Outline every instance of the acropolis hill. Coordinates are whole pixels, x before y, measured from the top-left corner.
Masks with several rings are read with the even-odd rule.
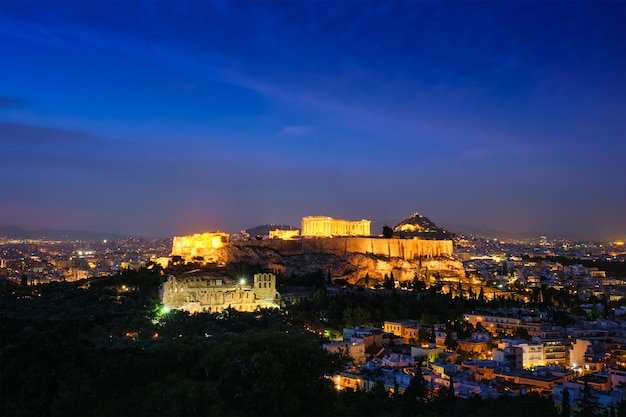
[[[270,248],[275,250],[284,255],[291,255],[311,253],[325,253],[339,255],[345,253],[352,253],[369,254],[387,257],[399,258],[405,260],[415,260],[421,258],[428,258],[444,256],[451,256],[453,252],[453,242],[449,240],[391,239],[368,237],[335,237],[333,238],[323,238],[292,240],[265,240],[228,243],[237,246],[254,246]]]
[[[226,234],[217,232],[175,237],[173,243],[172,256],[181,256],[187,261],[197,261],[213,263],[248,262],[281,273],[298,275],[319,270],[328,271],[333,279],[341,278],[353,283],[367,276],[374,280],[382,280],[384,275],[392,273],[397,281],[412,280],[419,268],[425,268],[443,278],[457,278],[464,275],[462,263],[453,257],[453,240],[428,240],[416,238],[408,239],[354,236],[314,237],[303,237],[288,240],[276,239],[253,240],[229,242]],[[369,221],[361,220],[357,224],[362,231],[365,224],[369,230]],[[346,228],[344,220],[340,220],[343,230],[356,230],[356,227]],[[319,222],[321,215],[314,218]]]

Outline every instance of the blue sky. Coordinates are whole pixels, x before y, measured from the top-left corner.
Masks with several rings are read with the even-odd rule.
[[[396,223],[418,210],[440,225],[459,224],[518,232],[569,234],[597,238],[624,238],[626,231],[626,2],[595,2],[402,2],[260,1],[244,2],[0,1],[0,223],[31,229],[43,227],[98,230],[149,236],[166,236],[214,230],[234,232],[263,223],[299,224],[304,215],[373,220],[375,226]]]

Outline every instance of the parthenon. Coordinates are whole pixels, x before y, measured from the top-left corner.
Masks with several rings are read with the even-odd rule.
[[[346,236],[370,236],[370,227],[371,221],[364,219],[357,221],[352,221],[340,219],[336,219],[326,216],[310,216],[302,218],[302,236],[319,237]]]

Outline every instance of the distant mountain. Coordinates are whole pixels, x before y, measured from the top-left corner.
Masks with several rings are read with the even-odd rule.
[[[276,224],[266,224],[247,229],[244,231],[252,237],[259,236],[267,236],[271,230],[277,230],[275,229],[284,230],[298,230],[300,229],[290,225]]]
[[[603,240],[601,239],[593,239],[586,237],[569,233],[539,232],[512,232],[493,229],[475,227],[471,226],[454,224],[448,224],[447,227],[457,233],[467,236],[471,235],[477,237],[504,240],[538,240],[542,236],[548,236],[549,239],[569,239],[575,241],[580,241]]]
[[[128,237],[130,236],[111,233],[96,232],[90,231],[74,231],[49,229],[31,230],[27,230],[14,226],[0,226],[0,237],[12,239],[41,239],[64,240],[98,241],[107,240],[113,240]]]
[[[506,240],[507,239],[516,239],[520,240],[537,238],[540,235],[533,233],[517,233],[493,229],[483,228],[464,225],[452,224],[448,224],[447,227],[459,234],[469,236],[473,236],[485,238]]]

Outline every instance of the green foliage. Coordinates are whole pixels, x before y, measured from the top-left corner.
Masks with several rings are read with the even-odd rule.
[[[448,324],[448,328],[457,332],[458,339],[462,340],[470,338],[472,334],[476,329],[470,322],[463,320],[458,319]]]
[[[626,417],[626,398],[622,398],[617,404],[616,416],[619,417]]]
[[[391,397],[390,397],[382,383],[377,383],[372,390],[365,392],[361,390],[356,391],[349,389],[344,390],[340,392],[339,397],[343,407],[346,416],[381,417],[398,415],[398,403]]]
[[[452,417],[463,416],[499,417],[503,416],[518,417],[555,417],[559,415],[551,398],[543,397],[536,393],[516,396],[509,396],[505,395],[494,398],[482,398],[477,395],[469,398],[453,397],[448,389],[440,389],[430,394],[429,398],[423,410],[416,414],[410,415],[437,416],[448,416]]]
[[[389,239],[393,237],[393,229],[387,225],[384,225],[382,229],[382,236],[385,238]]]
[[[156,317],[158,309],[157,288],[164,277],[147,270],[137,272],[127,271],[119,276],[22,288],[2,289],[0,293],[0,361],[2,365],[0,407],[0,415],[266,415],[335,415],[340,413],[340,403],[331,382],[326,376],[342,368],[345,358],[329,354],[320,348],[321,340],[318,336],[295,329],[284,313],[277,310],[263,310],[252,313],[242,313],[232,310],[219,314],[195,314],[175,311]]]
[[[450,295],[440,293],[435,290],[427,290],[419,299],[413,292],[395,292],[390,294],[376,293],[362,293],[354,292],[330,296],[323,294],[313,299],[309,299],[288,307],[289,316],[294,320],[294,324],[303,324],[341,330],[345,327],[368,324],[381,326],[385,320],[395,320],[413,317],[419,318],[423,325],[428,325],[436,323],[461,322],[467,301],[457,298],[453,299]]]
[[[347,358],[329,354],[320,348],[322,336],[302,329],[340,329],[347,325],[381,325],[384,320],[418,317],[425,323],[449,323],[459,334],[473,330],[463,327],[462,313],[478,302],[440,294],[435,287],[423,292],[363,293],[354,292],[330,297],[323,291],[285,311],[267,310],[245,313],[229,310],[219,313],[190,314],[178,311],[163,312],[158,300],[158,286],[164,279],[157,269],[143,269],[114,276],[67,283],[0,288],[0,415],[148,415],[223,416],[296,415],[395,416],[399,415],[458,416],[498,415],[521,416],[557,416],[551,399],[535,395],[489,399],[452,397],[449,390],[429,390],[420,374],[415,377],[403,395],[390,397],[382,384],[369,392],[336,392],[327,376],[341,370]],[[419,340],[428,339],[430,331],[420,331]],[[241,265],[238,272],[250,269]],[[624,407],[618,404],[618,415]]]
[[[571,413],[570,398],[569,389],[565,388],[562,393],[563,397],[562,396],[561,407],[561,416],[564,417],[570,417]]]
[[[515,337],[529,341],[532,339],[532,338],[525,327],[519,327],[515,329],[514,335]]]
[[[477,352],[473,352],[462,350],[458,350],[458,355],[455,361],[456,364],[461,364],[466,361],[471,360],[476,360],[481,358],[481,354]]]
[[[428,397],[428,389],[427,384],[422,375],[421,367],[417,366],[414,374],[408,386],[404,392],[402,398],[402,403],[400,411],[400,416],[413,416],[422,414],[426,408],[426,404]]]
[[[600,416],[599,406],[599,402],[597,398],[593,393],[591,387],[585,382],[582,396],[576,401],[578,406],[578,410],[575,414],[576,417],[593,417]]]
[[[327,277],[325,275],[322,270],[317,270],[317,271],[299,276],[292,276],[288,278],[281,278],[279,281],[287,285],[302,286],[307,286],[311,287],[322,288],[325,286]]]
[[[444,343],[446,350],[450,351],[454,351],[456,350],[458,346],[458,342],[448,333],[446,336]]]
[[[393,275],[393,271],[390,276],[388,276],[385,274],[383,282],[383,288],[388,289],[394,289],[395,287],[395,281]]]

